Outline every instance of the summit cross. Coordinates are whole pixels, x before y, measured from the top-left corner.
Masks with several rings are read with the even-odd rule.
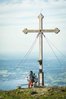
[[[57,28],[53,29],[43,29],[43,20],[44,16],[40,13],[39,17],[38,15],[39,23],[39,29],[34,29],[36,30],[30,29],[25,28],[23,31],[26,35],[28,32],[31,33],[39,33],[39,62],[38,60],[39,64],[39,71],[38,84],[41,88],[42,87],[44,86],[44,78],[43,65],[43,33],[48,33],[52,32],[53,34],[53,32],[57,34],[61,31]]]

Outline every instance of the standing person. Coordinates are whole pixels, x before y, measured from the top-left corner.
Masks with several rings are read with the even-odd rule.
[[[30,89],[33,85],[34,80],[33,71],[30,71],[29,77],[29,81],[28,86]]]
[[[35,74],[34,72],[34,79],[33,86],[36,87],[37,85],[38,79],[36,75]]]

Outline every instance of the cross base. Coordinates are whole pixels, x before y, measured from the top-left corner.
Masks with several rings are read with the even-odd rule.
[[[44,71],[43,73],[41,69],[40,68],[38,75],[38,86],[40,87],[44,87]]]

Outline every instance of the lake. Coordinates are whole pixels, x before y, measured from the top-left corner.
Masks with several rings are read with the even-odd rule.
[[[30,71],[32,70],[37,76],[38,78],[39,65],[38,60],[33,58],[30,59],[23,60],[19,59],[10,59],[6,60],[2,59],[0,61],[0,90],[9,90],[16,89],[18,85],[19,86],[25,84],[29,83],[27,82],[27,78],[29,74]],[[44,64],[43,68],[44,72],[44,80],[45,86],[66,86],[66,60],[62,58],[60,59],[60,63],[54,58],[45,58],[44,60]],[[22,87],[26,87],[28,86],[24,86]]]

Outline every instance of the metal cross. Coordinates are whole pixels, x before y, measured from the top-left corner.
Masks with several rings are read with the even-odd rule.
[[[29,29],[25,28],[23,31],[26,35],[28,32],[31,33],[39,33],[39,62],[38,60],[39,64],[39,74],[38,81],[39,79],[38,84],[38,85],[42,87],[43,85],[44,87],[44,78],[43,65],[43,32],[46,33],[50,32],[48,33],[53,32],[57,33],[56,34],[60,32],[61,31],[57,28],[53,29],[43,29],[43,20],[44,16],[40,13],[39,17],[38,15],[39,21],[39,29],[33,30],[34,29]]]

